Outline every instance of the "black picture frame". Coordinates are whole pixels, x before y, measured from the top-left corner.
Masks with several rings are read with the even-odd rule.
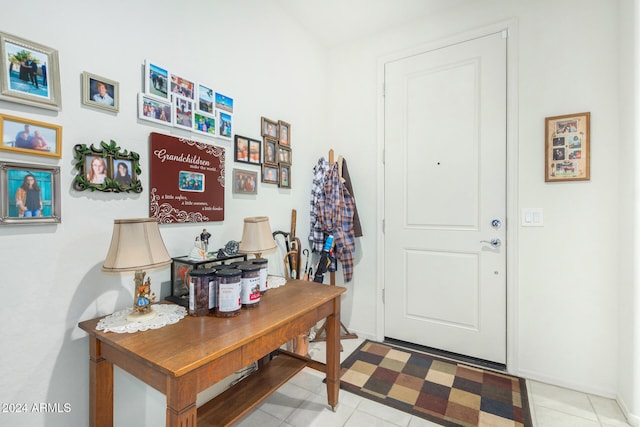
[[[262,164],[262,144],[259,140],[236,134],[234,137],[234,159],[236,162],[259,165]]]

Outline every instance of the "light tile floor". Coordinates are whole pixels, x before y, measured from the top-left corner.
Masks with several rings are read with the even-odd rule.
[[[327,406],[326,387],[322,380],[324,374],[309,368],[305,368],[268,398],[257,408],[237,423],[238,427],[396,427],[435,427],[439,425],[342,390],[340,390],[340,402],[335,413]],[[531,413],[534,425],[538,427],[608,427],[629,426],[617,403],[613,400],[574,391],[538,382],[527,380]],[[342,341],[341,362],[354,351],[363,340],[348,339]],[[312,358],[324,362],[324,343],[312,343],[309,348],[309,353]]]

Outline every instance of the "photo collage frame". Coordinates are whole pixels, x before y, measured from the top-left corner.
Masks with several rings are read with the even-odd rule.
[[[144,120],[190,131],[196,134],[232,141],[233,127],[234,99],[213,89],[210,85],[192,80],[174,72],[150,60],[146,60],[144,70],[144,89],[138,96],[138,118]]]
[[[261,179],[262,182],[276,184],[282,188],[291,188],[291,172],[292,160],[291,137],[291,124],[281,120],[276,121],[263,117],[261,119],[261,134],[263,138],[263,157]]]

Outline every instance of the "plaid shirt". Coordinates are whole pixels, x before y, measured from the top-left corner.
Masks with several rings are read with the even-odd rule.
[[[318,219],[318,209],[320,201],[324,201],[324,187],[327,175],[330,169],[329,162],[323,157],[319,159],[317,164],[313,170],[314,175],[312,183],[310,206],[310,232],[309,239],[312,252],[322,252],[323,249],[325,236],[322,225]]]
[[[334,235],[335,251],[335,255],[338,261],[342,263],[344,277],[344,281],[348,282],[352,279],[355,248],[355,237],[353,227],[353,219],[355,207],[355,203],[353,198],[342,182],[340,178],[337,164],[333,164],[330,169],[324,183],[324,197],[319,197],[318,204],[317,221],[322,227],[323,233]]]

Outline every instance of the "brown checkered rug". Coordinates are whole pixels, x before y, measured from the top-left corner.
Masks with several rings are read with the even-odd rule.
[[[342,363],[340,388],[445,426],[517,426],[532,427],[528,402],[525,379],[485,370],[385,344],[366,341]]]

